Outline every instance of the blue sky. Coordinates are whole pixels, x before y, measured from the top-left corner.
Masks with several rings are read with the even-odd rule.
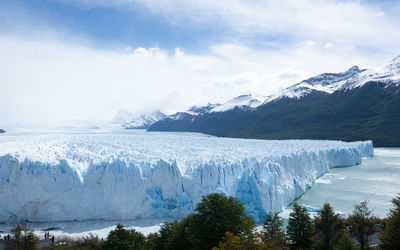
[[[92,46],[110,49],[116,49],[123,46],[140,47],[160,47],[168,50],[172,50],[178,47],[193,51],[201,51],[216,42],[222,42],[224,36],[229,36],[225,29],[215,24],[206,26],[196,25],[187,25],[184,23],[171,23],[164,17],[150,12],[150,10],[138,4],[134,4],[129,10],[123,8],[119,8],[99,5],[89,6],[76,3],[69,3],[60,1],[48,0],[6,0],[2,3],[15,11],[19,9],[24,12],[29,14],[31,18],[39,23],[38,25],[44,25],[63,30],[68,34],[77,35],[84,37],[90,41]],[[3,24],[1,28],[8,31],[13,29],[13,22]]]
[[[399,1],[377,0],[338,1],[334,0],[250,0],[215,1],[173,0],[167,1],[143,0],[1,0],[0,8],[0,88],[8,90],[0,92],[0,125],[53,123],[60,124],[77,120],[93,121],[110,119],[121,107],[136,112],[147,111],[158,108],[167,113],[183,110],[192,105],[200,105],[209,102],[223,102],[238,95],[250,93],[262,95],[272,94],[282,88],[319,73],[343,71],[355,64],[367,69],[381,66],[400,53],[400,5]]]
[[[125,46],[138,47],[158,47],[168,50],[172,50],[178,47],[191,52],[203,52],[214,44],[232,42],[240,43],[254,48],[269,48],[278,49],[282,46],[288,45],[307,38],[307,34],[302,35],[289,30],[282,30],[279,26],[275,29],[256,30],[252,31],[251,25],[248,32],[237,32],[229,23],[218,17],[218,13],[212,13],[203,17],[190,17],[190,7],[179,9],[179,1],[172,1],[184,17],[175,21],[171,15],[175,15],[173,10],[163,12],[159,10],[155,11],[152,6],[157,4],[157,1],[143,1],[151,4],[143,4],[139,1],[131,0],[113,1],[96,0],[92,1],[78,0],[3,0],[1,4],[4,7],[20,14],[29,16],[28,20],[33,29],[45,26],[63,30],[67,35],[80,36],[89,40],[92,46],[101,48],[114,49]],[[394,23],[400,24],[400,20],[398,16],[399,2],[392,0],[366,0],[362,1],[343,1],[344,3],[352,2],[360,6],[365,6],[378,13],[383,13]],[[0,29],[8,31],[13,30],[15,20],[11,20],[7,22],[0,22]],[[208,12],[208,7],[206,3],[199,11]],[[265,5],[265,12],[268,16],[268,5]],[[340,4],[340,1],[325,1]],[[200,21],[193,20],[197,18],[206,18]],[[362,50],[362,44],[358,45]],[[379,51],[379,48],[372,48]]]
[[[200,30],[192,29],[189,27],[176,27],[169,24],[162,18],[151,14],[144,8],[139,6],[131,11],[116,8],[98,7],[84,7],[51,1],[30,1],[27,5],[28,9],[37,15],[44,17],[57,26],[64,28],[73,34],[78,34],[89,37],[96,45],[101,46],[129,45],[137,47],[161,47],[171,49],[177,47],[192,47],[192,43],[198,43],[198,37],[200,40],[210,34]]]

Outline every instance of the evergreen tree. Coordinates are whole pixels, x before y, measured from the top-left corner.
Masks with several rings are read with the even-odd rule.
[[[139,232],[135,231],[134,229],[130,230],[124,229],[124,227],[120,224],[118,224],[115,230],[110,231],[110,232],[106,240],[103,245],[103,248],[109,250],[118,250],[123,249],[130,250],[143,249],[145,240],[145,236]]]
[[[183,250],[188,249],[193,249],[194,247],[193,243],[192,228],[192,223],[194,215],[193,214],[188,216],[180,222],[175,221],[171,222],[164,223],[161,227],[159,233],[159,239],[157,242],[157,249],[170,250],[179,249]]]
[[[294,203],[293,208],[293,212],[290,213],[288,225],[287,229],[287,233],[293,245],[296,249],[301,248],[309,248],[311,244],[312,230],[312,224],[311,219],[306,209],[300,206],[296,203]]]
[[[264,243],[268,242],[272,243],[277,246],[279,246],[283,244],[285,235],[283,229],[282,231],[283,221],[278,215],[278,213],[268,213],[267,212],[265,221],[263,227],[263,233]]]
[[[245,215],[245,208],[235,197],[228,197],[223,194],[212,193],[202,198],[202,201],[197,206],[195,210],[197,213],[193,215],[189,224],[189,229],[192,236],[191,238],[194,246],[199,249],[210,249],[218,244],[229,231],[234,235],[242,235],[253,230],[255,224],[251,218]]]
[[[364,201],[359,204],[355,206],[352,214],[350,215],[348,220],[353,228],[355,236],[356,236],[362,250],[367,248],[368,246],[369,235],[371,235],[374,231],[374,222],[375,218],[371,215],[372,211],[368,209],[367,203],[368,205],[368,201]]]
[[[382,248],[385,249],[400,249],[400,194],[398,197],[392,200],[393,205],[395,206],[394,208],[390,210],[389,216],[386,221],[386,227],[382,233],[380,235],[380,239],[382,243]]]
[[[332,250],[342,236],[344,229],[344,225],[343,221],[338,214],[335,214],[331,206],[327,203],[325,203],[315,219],[314,223],[315,227],[315,231],[321,236],[321,241],[318,245],[323,249]]]
[[[173,248],[170,247],[172,240],[173,242],[174,235],[176,235],[178,230],[179,223],[176,221],[172,221],[174,222],[167,222],[162,225],[159,231],[159,238],[157,241],[156,245],[156,249],[161,250],[161,249],[165,249],[168,250]]]

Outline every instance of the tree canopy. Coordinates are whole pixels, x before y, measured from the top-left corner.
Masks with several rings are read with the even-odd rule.
[[[325,203],[320,211],[314,221],[315,230],[321,238],[320,244],[318,244],[320,248],[330,250],[332,250],[336,244],[337,244],[343,233],[344,223],[342,219],[340,218],[339,214],[335,214],[332,207],[327,203]]]
[[[400,195],[393,199],[392,202],[394,206],[394,207],[390,212],[388,217],[386,221],[386,226],[385,230],[381,233],[380,238],[380,239],[382,243],[382,248],[385,249],[400,249]]]
[[[130,250],[143,249],[145,240],[145,236],[139,232],[135,231],[134,229],[128,230],[124,228],[121,224],[118,224],[115,230],[110,231],[106,240],[104,243],[103,248],[109,250],[116,250],[123,249]]]
[[[352,226],[354,230],[354,234],[356,237],[360,245],[360,249],[364,249],[369,246],[368,245],[369,237],[374,231],[374,221],[375,217],[372,216],[372,212],[368,207],[368,201],[364,201],[359,204],[355,205],[353,212],[349,217],[348,219]]]
[[[307,210],[296,203],[294,203],[293,208],[293,212],[290,213],[288,225],[287,229],[287,233],[294,247],[301,248],[307,248],[311,246],[312,226],[312,222]]]
[[[193,216],[190,225],[193,236],[194,245],[195,245],[202,249],[210,249],[218,244],[229,231],[234,235],[239,235],[245,232],[251,231],[254,226],[253,220],[249,217],[245,215],[245,208],[235,197],[228,197],[223,194],[213,193],[203,197],[201,201],[197,206],[195,210],[196,212]]]

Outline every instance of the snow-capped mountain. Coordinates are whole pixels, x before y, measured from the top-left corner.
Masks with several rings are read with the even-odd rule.
[[[122,128],[131,129],[145,129],[151,126],[152,124],[165,118],[167,116],[158,110],[156,110],[150,113],[143,113],[135,114],[135,115],[128,111],[122,108],[114,118],[112,122],[113,124],[121,126]]]
[[[265,98],[258,98],[248,95],[240,96],[215,107],[208,112],[197,115],[181,115],[186,113],[181,113],[172,119],[165,119],[150,126],[149,131],[175,131],[200,132],[218,136],[233,137],[271,139],[311,139],[362,140],[374,139],[374,144],[381,146],[400,146],[400,56],[395,58],[387,65],[379,69],[361,69],[355,65],[343,73],[326,73],[307,79],[282,90]],[[234,108],[239,106],[249,108]]]
[[[392,73],[395,74],[400,74],[400,55],[396,57],[391,61],[391,63],[390,64],[386,66],[387,70]]]
[[[167,118],[173,120],[177,120],[189,117],[200,116],[214,112],[223,112],[234,109],[236,107],[243,109],[253,109],[257,107],[262,104],[266,97],[249,94],[247,95],[242,95],[229,100],[222,104],[215,104],[209,103],[204,106],[194,106],[190,107],[187,111],[183,112],[178,112],[171,115],[167,116]]]
[[[263,104],[275,100],[285,97],[292,98],[299,98],[312,92],[313,91],[322,91],[328,93],[332,93],[342,87],[348,80],[361,72],[366,71],[360,69],[355,65],[345,72],[341,73],[327,73],[316,76],[303,81],[269,96],[264,96],[251,94],[243,95],[233,98],[222,104],[213,104],[209,103],[205,106],[193,106],[184,112],[178,112],[168,116],[167,118],[173,120],[177,120],[185,118],[189,116],[200,116],[214,112],[223,112],[231,110],[237,107],[244,109],[254,109]]]
[[[329,94],[341,89],[346,83],[350,79],[364,71],[357,66],[353,66],[348,70],[344,72],[338,73],[325,73],[305,80],[301,82],[284,89],[275,94],[268,96],[263,103],[267,103],[271,101],[286,97],[289,98],[300,98],[314,91],[325,92]]]
[[[115,117],[113,118],[112,122],[113,124],[122,125],[131,121],[136,117],[132,114],[132,113],[125,109],[120,109]]]
[[[216,108],[217,108],[222,105],[220,104],[215,104],[209,103],[205,106],[192,106],[192,107],[188,109],[187,113],[191,114],[192,115],[202,115],[210,112]]]
[[[373,81],[379,82],[387,86],[390,85],[400,86],[400,55],[392,60],[389,64],[379,69],[374,69],[366,70],[360,73],[349,79],[343,87],[345,89],[351,89],[362,86],[367,83]]]
[[[400,84],[400,55],[392,60],[389,64],[379,69],[361,69],[357,66],[353,66],[347,71],[340,73],[325,73],[308,79],[284,89],[275,94],[268,96],[263,103],[267,103],[271,101],[286,97],[289,98],[300,98],[314,91],[324,92],[330,94],[338,91],[360,87],[369,82],[374,81],[378,81],[385,84]]]
[[[210,112],[222,112],[233,109],[233,108],[238,107],[242,107],[247,108],[245,107],[251,108],[255,108],[262,104],[265,99],[265,97],[264,96],[260,96],[249,94],[247,95],[242,95],[232,99],[222,104],[217,106],[210,110]]]
[[[323,92],[331,94],[337,91],[359,87],[370,81],[379,81],[388,84],[400,84],[400,55],[392,60],[389,64],[379,69],[361,69],[357,66],[354,66],[344,72],[336,73],[325,73],[302,81],[268,96],[252,95],[254,94],[241,95],[229,100],[222,104],[209,104],[206,106],[193,106],[186,112],[192,115],[201,115],[212,112],[222,112],[230,110],[236,107],[246,107],[254,109],[263,104],[282,98],[293,98],[298,99],[315,91]]]

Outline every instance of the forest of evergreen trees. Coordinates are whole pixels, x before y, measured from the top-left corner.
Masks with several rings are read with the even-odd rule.
[[[376,248],[381,249],[400,249],[400,195],[392,201],[394,206],[386,219],[374,218],[366,200],[356,205],[351,215],[345,218],[334,212],[333,208],[326,202],[313,220],[305,208],[295,203],[290,214],[287,227],[283,229],[283,222],[277,213],[267,213],[262,227],[257,227],[253,219],[245,214],[245,208],[236,198],[228,197],[223,194],[213,193],[203,197],[201,202],[197,206],[194,213],[179,221],[167,222],[163,224],[158,232],[145,235],[132,229],[126,229],[120,224],[108,234],[107,238],[103,240],[93,235],[76,242],[60,244],[56,242],[49,246],[39,246],[38,239],[31,230],[19,225],[12,230],[12,235],[5,245],[5,249],[35,249],[39,247],[47,249],[109,249],[117,250],[121,249],[178,250],[192,249],[199,250],[214,250],[233,249],[237,250],[280,249],[336,249],[343,250]],[[371,242],[369,237],[374,234],[379,235],[379,244]]]

